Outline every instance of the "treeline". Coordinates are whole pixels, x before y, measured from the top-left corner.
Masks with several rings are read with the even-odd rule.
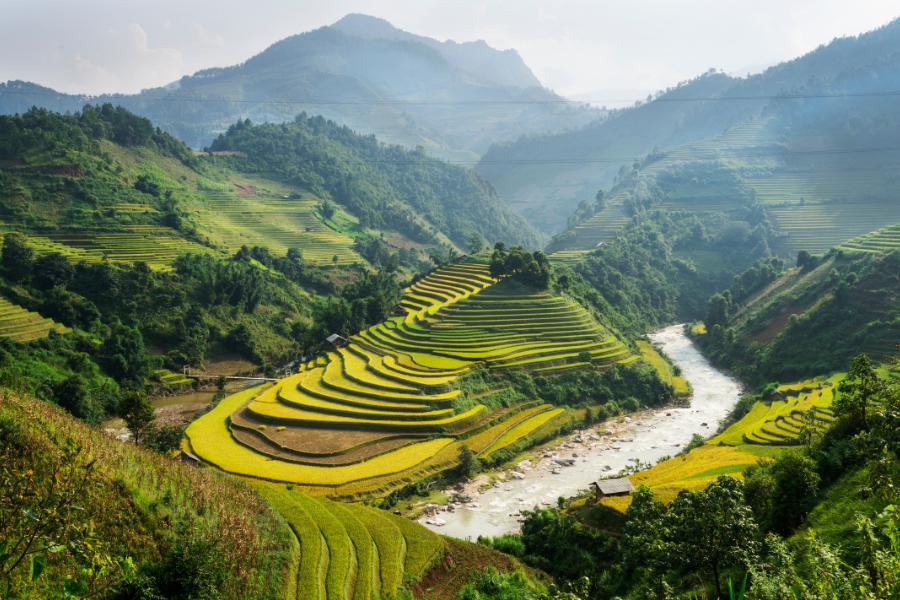
[[[471,232],[478,232],[488,239],[505,239],[530,247],[540,246],[541,239],[535,229],[506,205],[489,184],[472,171],[427,156],[423,148],[411,151],[396,145],[384,145],[372,135],[365,136],[318,116],[309,118],[304,112],[291,123],[253,125],[247,120],[237,122],[215,140],[208,150],[245,152],[247,156],[216,157],[242,170],[274,176],[341,204],[359,218],[362,226],[377,229],[394,229],[420,243],[434,243],[439,231],[462,247]],[[432,225],[423,225],[423,217]]]
[[[73,114],[62,114],[35,107],[20,115],[0,115],[0,158],[10,160],[23,159],[27,153],[45,152],[60,155],[71,149],[99,154],[101,150],[97,142],[101,140],[109,140],[124,146],[148,146],[160,153],[180,160],[186,164],[193,165],[197,163],[192,151],[182,142],[152,125],[148,119],[136,115],[121,107],[107,103],[102,105],[85,105],[82,110]]]

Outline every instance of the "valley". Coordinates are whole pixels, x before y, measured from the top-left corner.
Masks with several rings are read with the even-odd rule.
[[[101,600],[628,600],[894,598],[900,582],[900,517],[895,513],[900,465],[900,211],[897,164],[900,21],[832,41],[743,78],[710,68],[622,109],[595,108],[557,93],[579,61],[557,70],[525,64],[539,40],[524,50],[408,32],[381,18],[353,13],[276,40],[254,36],[256,54],[230,66],[205,68],[134,94],[74,95],[20,79],[0,84],[0,597],[18,600],[93,598]],[[467,17],[466,32],[492,20],[499,5]],[[540,40],[558,42],[561,28],[541,20]],[[597,23],[593,34],[605,44],[617,39]],[[142,61],[162,56],[143,39]],[[604,66],[591,80],[625,75]]]

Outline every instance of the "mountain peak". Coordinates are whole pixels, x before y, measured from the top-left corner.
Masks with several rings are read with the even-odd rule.
[[[379,39],[405,41],[421,43],[438,51],[453,66],[496,84],[521,88],[542,87],[540,82],[515,50],[511,49],[503,51],[492,48],[483,40],[459,43],[449,40],[442,42],[435,39],[407,32],[394,26],[386,20],[373,16],[357,13],[350,13],[329,27],[347,35],[367,39]]]

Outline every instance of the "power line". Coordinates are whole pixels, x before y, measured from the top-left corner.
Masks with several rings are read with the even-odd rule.
[[[841,149],[794,151],[737,154],[726,149],[712,154],[687,156],[684,160],[709,160],[726,157],[721,153],[727,153],[727,157],[753,158],[762,157],[806,156],[829,155],[863,154],[900,151],[900,147],[884,147],[878,148]],[[634,161],[635,157],[627,158],[565,159],[473,160],[469,161],[461,160],[448,160],[431,157],[425,159],[456,165],[533,165],[622,163]],[[337,160],[352,164],[395,164],[399,165],[414,164],[422,164],[422,160],[375,160],[354,158],[350,159],[304,159],[298,157],[298,161],[277,161],[265,160],[269,164],[285,164],[295,162],[316,163],[331,163]],[[660,158],[665,158],[668,151],[660,152]],[[200,153],[200,157],[207,153]]]
[[[66,98],[83,101],[194,102],[243,104],[296,105],[325,106],[375,106],[398,105],[404,106],[509,105],[577,105],[586,103],[569,99],[549,100],[450,100],[446,101],[408,100],[336,101],[316,100],[292,100],[264,99],[258,100],[197,97],[129,95],[83,95],[73,94],[0,90],[0,95],[40,96]],[[661,97],[655,98],[651,102],[700,102],[782,100],[876,97],[893,97],[900,96],[900,91],[846,93],[832,94],[788,94],[753,96],[717,96],[677,98]],[[617,102],[621,101],[612,99],[593,102]],[[646,104],[650,103],[640,100]]]

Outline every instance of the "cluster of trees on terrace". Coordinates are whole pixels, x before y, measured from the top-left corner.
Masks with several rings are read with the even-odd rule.
[[[397,145],[384,145],[372,135],[362,135],[319,116],[310,117],[303,113],[289,123],[253,125],[248,120],[239,120],[209,146],[209,151],[241,151],[247,156],[217,157],[245,171],[272,173],[294,185],[305,187],[317,195],[343,205],[360,220],[361,226],[378,229],[393,228],[419,243],[436,243],[436,232],[441,232],[461,246],[472,231],[478,231],[488,239],[507,239],[531,247],[540,246],[540,236],[534,228],[505,204],[489,184],[472,171],[429,157],[422,148],[409,150]],[[421,223],[421,216],[433,225],[433,231]]]
[[[548,288],[552,279],[553,269],[546,254],[540,250],[531,252],[520,246],[515,246],[507,250],[505,242],[499,241],[495,245],[490,260],[489,268],[491,276],[497,279],[508,277],[512,280],[536,289],[543,290]]]

